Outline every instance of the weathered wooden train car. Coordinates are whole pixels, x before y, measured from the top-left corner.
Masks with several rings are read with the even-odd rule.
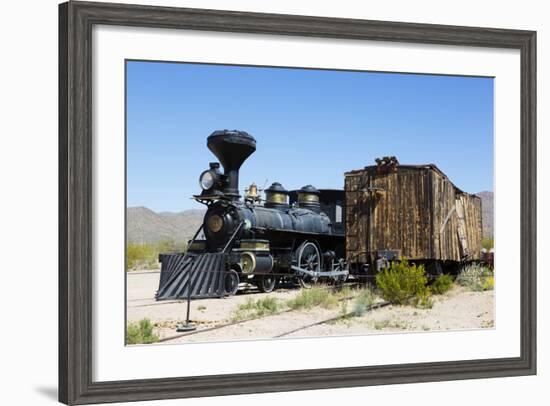
[[[381,258],[391,259],[400,258],[438,264],[455,263],[466,260],[476,260],[480,258],[482,238],[481,213],[481,199],[477,196],[466,193],[458,189],[434,164],[420,165],[400,165],[394,156],[376,160],[378,164],[345,173],[346,211],[346,250],[347,261],[353,266],[362,266],[368,264],[375,267]]]

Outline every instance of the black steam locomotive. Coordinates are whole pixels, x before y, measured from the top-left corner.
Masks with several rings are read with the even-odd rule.
[[[244,161],[256,150],[256,140],[245,131],[214,131],[207,139],[207,146],[221,163],[214,162],[200,175],[199,182],[203,192],[193,198],[208,207],[202,225],[190,242],[186,254],[164,254],[160,256],[161,275],[157,299],[216,297],[236,294],[240,281],[255,284],[263,292],[271,292],[281,280],[295,281],[305,287],[321,278],[328,278],[335,281],[345,280],[349,273],[345,261],[345,237],[342,217],[343,191],[319,190],[310,185],[289,193],[280,183],[275,182],[265,191],[266,199],[262,201],[254,184],[250,186],[243,199],[239,193],[239,170]]]

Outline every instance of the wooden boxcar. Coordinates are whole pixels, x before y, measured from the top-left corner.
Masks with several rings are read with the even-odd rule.
[[[434,164],[420,165],[400,165],[394,157],[377,160],[377,164],[345,173],[346,213],[346,256],[349,264],[375,264],[377,259],[382,258],[392,259],[396,257],[416,261],[433,262],[437,264],[454,263],[465,260],[476,260],[480,259],[482,239],[481,199],[477,196],[466,193],[458,189]]]

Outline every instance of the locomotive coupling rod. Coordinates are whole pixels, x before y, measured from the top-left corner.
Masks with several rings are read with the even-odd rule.
[[[294,272],[302,273],[314,278],[327,276],[337,276],[348,275],[350,270],[333,271],[321,272],[317,271],[313,271],[298,267],[299,266],[292,265],[291,268]]]

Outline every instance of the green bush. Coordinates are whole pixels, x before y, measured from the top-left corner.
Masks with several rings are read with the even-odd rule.
[[[453,283],[453,278],[451,275],[445,274],[437,277],[433,282],[430,287],[431,292],[435,294],[443,294],[449,290],[452,287]]]
[[[187,245],[187,241],[178,241],[167,239],[169,240],[163,240],[158,242],[154,245],[156,250],[160,253],[182,253],[186,251]]]
[[[494,281],[493,272],[487,267],[477,264],[469,264],[462,268],[456,280],[458,284],[467,288],[473,291],[477,291],[492,290],[494,287]]]
[[[127,245],[126,255],[127,259],[126,264],[127,270],[140,269],[145,269],[158,268],[157,259],[157,255],[155,248],[152,244],[142,244],[129,242]]]
[[[483,286],[483,290],[493,290],[494,288],[494,276],[490,276],[486,278],[484,283]]]
[[[186,242],[179,242],[171,240],[164,240],[156,243],[142,243],[128,242],[126,252],[126,262],[127,270],[157,269],[161,266],[158,261],[158,257],[160,253],[167,253],[184,252],[187,244]]]
[[[406,304],[419,304],[422,302],[426,303],[430,293],[427,284],[427,279],[423,265],[417,266],[413,264],[411,265],[405,260],[392,262],[390,268],[382,271],[376,275],[376,283],[378,288],[381,292],[383,298],[391,303],[403,305]]]
[[[149,319],[143,319],[136,323],[128,323],[126,333],[126,344],[148,344],[157,342],[159,340],[159,336],[154,333],[153,329],[153,325]]]

